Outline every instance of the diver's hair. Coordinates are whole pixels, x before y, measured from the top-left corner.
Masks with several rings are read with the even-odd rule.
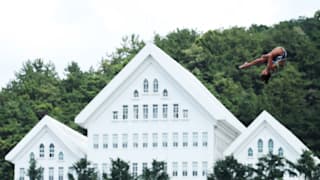
[[[265,82],[265,84],[267,84],[271,76],[270,72],[269,74],[266,75],[264,74],[260,76],[261,80]]]

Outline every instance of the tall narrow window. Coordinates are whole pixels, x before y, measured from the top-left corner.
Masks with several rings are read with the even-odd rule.
[[[162,133],[162,147],[167,147],[168,145],[168,134],[166,133]]]
[[[188,163],[187,162],[183,162],[182,165],[182,174],[183,176],[187,176],[188,174]]]
[[[108,147],[108,134],[103,134],[103,141],[102,139],[103,143],[103,149],[107,149]]]
[[[45,153],[44,146],[43,144],[40,144],[39,149],[39,157],[42,158],[43,158]]]
[[[249,148],[248,151],[248,157],[252,157],[253,156],[253,152],[252,148]]]
[[[20,168],[19,172],[20,171],[19,175],[20,173],[19,177],[19,180],[24,180],[25,174],[25,169],[24,168]]]
[[[179,105],[178,104],[174,104],[173,107],[173,117],[177,119],[178,117],[179,119]]]
[[[134,90],[133,96],[136,98],[140,97],[139,96],[139,92],[136,90]]]
[[[208,164],[208,162],[207,161],[203,161],[202,164],[202,176],[207,176]]]
[[[44,180],[44,168],[40,167],[40,180]]]
[[[139,115],[139,110],[138,105],[133,105],[133,109],[134,119],[138,119]]]
[[[202,145],[203,147],[207,147],[208,145],[208,133],[206,132],[202,132]]]
[[[50,158],[54,158],[54,148],[55,148],[54,144],[51,143],[49,146],[49,156]]]
[[[55,168],[51,167],[49,169],[49,180],[54,180],[54,169]]]
[[[147,148],[148,146],[148,135],[149,134],[146,133],[142,134],[143,146],[143,148]]]
[[[152,141],[152,145],[154,148],[158,147],[158,134],[157,133],[153,133],[152,135],[152,139],[153,143]]]
[[[98,178],[100,175],[99,168],[97,163],[94,163],[93,165],[93,169],[97,174]]]
[[[34,160],[35,158],[35,156],[33,152],[31,152],[29,156],[30,160]]]
[[[93,147],[94,149],[98,149],[99,147],[99,135],[98,134],[94,134],[93,137]]]
[[[268,147],[269,153],[273,153],[273,150],[274,144],[272,139],[269,139],[268,143]]]
[[[58,170],[58,180],[63,180],[64,174],[64,168],[63,167],[59,167]]]
[[[158,80],[156,79],[154,79],[153,84],[153,92],[156,93],[158,92]]]
[[[134,148],[138,148],[138,140],[139,142],[138,134],[136,133],[134,134],[133,135],[133,146]]]
[[[197,147],[198,145],[198,133],[197,132],[193,132],[192,135],[193,144],[192,142],[193,146],[193,147]]]
[[[118,135],[117,134],[113,134],[112,138],[113,140],[112,144],[113,142],[113,148],[116,148],[114,149],[118,148]]]
[[[173,138],[172,136],[173,142],[173,147],[178,147],[178,141],[179,143],[178,138],[178,133],[173,133]]]
[[[172,176],[178,176],[178,163],[177,162],[173,162],[172,165]]]
[[[148,163],[144,162],[142,164],[142,170],[144,170],[148,168]]]
[[[188,145],[188,133],[184,132],[183,135],[183,147],[187,147]]]
[[[133,163],[132,166],[132,175],[135,179],[136,178],[138,173],[137,174],[138,170],[138,164],[137,163]]]
[[[147,93],[148,91],[148,81],[149,80],[145,79],[143,85],[144,93]]]
[[[123,148],[127,148],[128,146],[128,135],[127,134],[123,134],[122,137],[122,146]]]
[[[188,111],[189,110],[185,109],[183,111],[183,117],[184,119],[188,119]]]
[[[198,162],[192,162],[192,176],[198,176]]]
[[[102,172],[103,176],[107,175],[108,173],[108,167],[107,163],[103,163],[102,166]]]
[[[283,157],[284,154],[283,149],[281,146],[278,150],[278,156]]]
[[[127,120],[128,118],[128,105],[123,105],[123,120]]]
[[[59,155],[58,159],[61,161],[64,160],[64,156],[63,152],[59,152],[59,153],[58,157]]]
[[[260,138],[258,141],[257,147],[258,145],[258,152],[261,153],[263,152],[263,142]]]
[[[113,120],[117,120],[118,118],[118,111],[113,111]]]
[[[144,104],[146,105],[143,105],[143,117],[144,119],[148,119],[148,105]]]
[[[154,104],[153,107],[153,118],[156,119],[158,118],[158,105]]]
[[[168,97],[168,93],[167,89],[164,89],[163,91],[163,95],[164,97]]]
[[[163,110],[162,114],[164,119],[167,119],[168,115],[168,105],[167,104],[163,104]]]

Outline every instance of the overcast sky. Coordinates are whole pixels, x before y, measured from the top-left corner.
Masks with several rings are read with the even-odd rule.
[[[254,24],[272,25],[284,20],[296,19],[300,16],[311,17],[320,7],[320,0],[194,0],[89,0],[0,0],[0,87],[4,87],[10,80],[14,79],[14,73],[20,70],[24,61],[40,58],[54,63],[59,74],[63,76],[64,69],[72,61],[76,61],[84,71],[91,66],[96,68],[102,57],[111,52],[120,45],[121,39],[124,35],[138,34],[142,40],[150,41],[155,33],[163,35],[178,28],[192,28],[204,32],[210,29],[227,28],[234,26],[242,26],[247,27]]]

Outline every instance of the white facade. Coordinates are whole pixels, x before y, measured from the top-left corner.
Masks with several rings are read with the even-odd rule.
[[[298,139],[270,115],[264,112],[247,128],[227,109],[189,72],[174,60],[153,44],[147,44],[130,62],[76,117],[75,122],[88,130],[88,141],[84,137],[82,143],[87,147],[77,146],[79,140],[71,136],[67,137],[74,146],[66,147],[64,143],[57,137],[57,133],[43,128],[33,136],[40,138],[33,140],[33,145],[25,146],[24,150],[15,148],[5,158],[15,163],[15,178],[19,172],[20,168],[27,166],[29,153],[34,151],[36,156],[38,155],[39,143],[43,142],[47,152],[51,142],[56,145],[56,151],[64,151],[66,159],[62,162],[48,158],[39,159],[39,164],[44,166],[47,173],[49,167],[53,167],[56,172],[61,165],[66,168],[86,154],[88,158],[100,172],[107,172],[110,167],[110,158],[114,159],[119,158],[129,162],[132,174],[137,175],[141,174],[143,167],[150,166],[153,159],[167,162],[167,171],[171,179],[206,179],[207,170],[211,170],[216,160],[232,154],[241,162],[248,164],[256,162],[258,156],[267,152],[269,139],[273,140],[273,152],[277,153],[281,147],[285,157],[293,161],[300,156],[301,151],[296,149],[297,143],[301,149],[307,149]],[[263,152],[257,154],[257,142],[260,138],[263,143]],[[248,157],[248,148],[252,149],[253,156]],[[11,154],[21,154],[21,158],[13,158]],[[85,149],[81,155],[74,153],[80,149]]]

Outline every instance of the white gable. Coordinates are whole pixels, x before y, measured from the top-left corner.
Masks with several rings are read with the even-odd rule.
[[[94,113],[96,113],[101,107],[118,89],[121,85],[125,82],[142,66],[144,61],[151,57],[170,77],[172,79],[184,89],[190,96],[192,98],[214,119],[227,121],[227,124],[231,125],[237,132],[242,132],[245,128],[241,122],[214,97],[203,85],[203,84],[188,71],[179,64],[156,46],[152,44],[147,44],[119,73],[113,79],[78,115],[75,120],[75,122],[86,128],[88,120],[91,120]]]

